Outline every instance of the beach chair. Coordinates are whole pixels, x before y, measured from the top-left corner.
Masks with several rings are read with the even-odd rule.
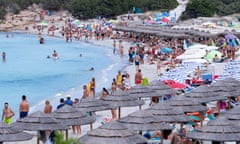
[[[213,77],[213,75],[211,74],[203,74],[202,77],[203,84],[208,84],[212,83]]]

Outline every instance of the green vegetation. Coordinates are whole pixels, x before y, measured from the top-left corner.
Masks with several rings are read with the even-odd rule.
[[[68,10],[77,18],[84,19],[95,18],[99,16],[109,18],[126,13],[135,7],[137,11],[145,12],[154,10],[167,11],[176,7],[178,4],[176,0],[0,0],[0,19],[2,19],[6,13],[6,10],[15,13],[15,14],[26,8],[34,3],[40,5],[43,9],[48,10]],[[199,17],[201,16],[206,17],[210,17],[216,15],[223,16],[235,13],[240,13],[240,0],[188,0],[190,1],[187,5],[186,10],[181,17],[181,21],[182,20]]]
[[[54,139],[56,144],[80,144],[79,140],[75,138],[76,139],[72,138],[67,139],[69,140],[64,140],[64,135],[61,133],[57,131],[55,133],[56,137]]]
[[[223,16],[232,14],[240,12],[240,1],[238,0],[190,0],[190,1],[187,5],[186,10],[181,17],[182,20],[199,17],[199,16],[206,17],[210,17],[216,15]]]
[[[5,13],[3,8],[7,8],[7,10],[14,13],[18,13],[21,10],[26,8],[30,5],[34,3],[39,4],[43,9],[48,10],[56,10],[65,9],[70,11],[76,17],[83,19],[96,18],[97,16],[108,17],[113,17],[122,14],[126,13],[134,7],[142,12],[148,11],[151,10],[156,10],[167,11],[176,7],[178,4],[176,0],[0,0],[0,13],[0,17],[2,13],[3,10],[3,14]]]
[[[139,10],[139,9],[143,12],[151,10],[160,10],[164,11],[169,10],[175,8],[178,4],[176,0],[74,0],[70,3],[68,3],[66,8],[73,13],[73,15],[82,19],[93,18],[97,16],[109,17],[113,17],[121,14],[126,13],[134,7]]]
[[[5,14],[6,14],[6,13],[5,9],[4,9],[0,7],[0,19],[3,19]]]

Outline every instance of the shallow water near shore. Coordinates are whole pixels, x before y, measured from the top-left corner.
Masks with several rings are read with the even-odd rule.
[[[80,98],[82,95],[82,85],[89,83],[92,77],[95,77],[97,84],[97,91],[100,91],[104,87],[110,87],[112,79],[120,68],[125,66],[124,60],[119,58],[119,56],[112,54],[112,48],[108,47],[98,46],[82,42],[77,42],[67,43],[61,39],[49,37],[45,37],[45,44],[39,44],[39,39],[37,35],[31,35],[19,33],[14,33],[13,38],[10,33],[8,38],[6,37],[6,33],[0,33],[0,52],[6,52],[6,62],[0,61],[0,99],[1,103],[0,106],[3,107],[4,102],[9,102],[9,104],[16,114],[15,119],[18,118],[18,109],[22,94],[26,95],[31,107],[31,111],[42,110],[46,99],[50,100],[54,108],[54,110],[60,98],[70,94],[72,98]],[[51,58],[47,60],[47,55],[52,55],[54,49],[58,52],[60,59],[56,60]],[[89,67],[94,67],[94,71],[89,71]],[[81,53],[83,56],[79,57]]]

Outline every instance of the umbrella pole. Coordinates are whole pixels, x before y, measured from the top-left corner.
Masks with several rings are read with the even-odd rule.
[[[121,117],[121,110],[119,106],[118,108],[118,119],[122,118]]]
[[[91,122],[90,125],[90,130],[93,130],[93,126]]]
[[[203,115],[205,114],[201,113],[201,119],[200,123],[201,127],[203,126],[204,116]]]
[[[142,108],[142,105],[139,105],[139,110],[143,109]],[[139,97],[139,100],[141,100],[141,97]]]
[[[37,144],[40,144],[40,141],[38,137],[37,138]]]
[[[66,131],[66,140],[68,140],[68,129],[66,129],[65,133]]]
[[[90,123],[90,130],[93,130],[93,125],[94,124]],[[89,112],[90,116],[92,116],[92,112]]]
[[[180,129],[183,129],[183,123],[180,123]]]

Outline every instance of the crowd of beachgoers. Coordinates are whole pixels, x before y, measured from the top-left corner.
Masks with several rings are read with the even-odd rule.
[[[39,44],[46,44],[44,38],[46,35],[60,37],[69,43],[73,41],[79,41],[96,43],[112,47],[114,55],[118,55],[123,58],[127,56],[128,57],[127,61],[132,70],[129,71],[125,70],[120,70],[113,79],[112,84],[108,87],[103,87],[101,92],[96,92],[96,88],[98,85],[93,77],[88,84],[83,85],[82,94],[79,94],[79,98],[71,99],[71,96],[64,97],[60,99],[59,105],[56,106],[52,106],[50,101],[46,99],[44,113],[51,113],[54,109],[53,107],[59,109],[65,105],[69,105],[71,106],[78,103],[83,99],[91,97],[95,97],[101,100],[108,95],[113,93],[118,90],[129,91],[133,86],[145,83],[144,78],[148,78],[149,81],[155,80],[150,78],[150,75],[155,75],[158,79],[166,73],[176,69],[179,66],[183,64],[183,60],[177,58],[189,50],[187,49],[197,43],[200,44],[217,47],[216,51],[218,51],[221,55],[217,53],[210,58],[206,58],[211,51],[206,50],[203,59],[208,59],[200,65],[207,67],[215,63],[224,63],[238,59],[239,42],[238,37],[234,35],[230,38],[225,35],[215,37],[201,36],[189,38],[176,38],[162,37],[151,34],[132,32],[114,31],[111,23],[104,18],[85,22],[75,20],[70,16],[64,15],[56,16],[58,15],[48,16],[46,13],[40,12],[38,13],[31,13],[26,16],[13,16],[8,17],[14,24],[14,21],[20,21],[23,23],[20,29],[11,28],[14,30],[20,30],[23,32],[39,34]],[[12,122],[12,118],[15,114],[8,105],[8,103],[5,103],[2,120],[9,125]],[[30,107],[27,101],[26,96],[22,96],[22,101],[20,105],[20,118],[27,117]],[[192,68],[194,72],[190,79],[201,80],[202,71],[199,66],[200,64],[193,68]],[[111,120],[118,120],[117,109],[111,109]],[[73,127],[73,134],[77,133],[78,135],[83,134],[80,126]],[[151,73],[143,73],[144,69],[146,65],[152,65],[155,67],[151,69]],[[4,62],[6,59],[6,53],[2,51],[2,58]],[[55,50],[51,56],[58,58],[58,54]],[[151,104],[156,101],[152,98],[150,101]],[[154,134],[157,136],[162,135],[157,132]],[[184,84],[190,87],[190,83],[186,83]],[[168,136],[170,140],[175,136]],[[95,68],[89,68],[90,72]],[[220,111],[220,107],[217,107],[217,111]],[[182,88],[182,93],[186,92]],[[28,23],[25,23],[27,18]]]

